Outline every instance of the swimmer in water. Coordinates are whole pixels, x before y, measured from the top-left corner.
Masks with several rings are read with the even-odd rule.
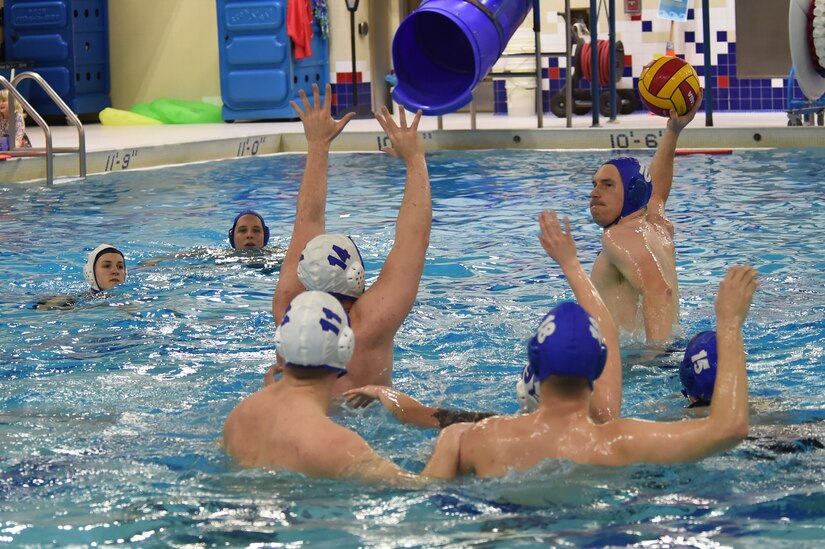
[[[682,393],[689,401],[688,407],[699,411],[710,406],[715,385],[718,363],[717,339],[715,331],[703,331],[694,336],[688,344],[679,367],[679,375],[682,386]],[[474,423],[498,414],[486,412],[473,412],[427,406],[413,398],[389,387],[370,386],[349,391],[345,396],[352,397],[361,393],[367,393],[373,398],[378,399],[401,423],[408,423],[427,428],[444,428],[455,423]],[[799,453],[825,449],[825,421],[809,421],[795,424],[777,423],[765,423],[765,416],[753,418],[761,423],[750,426],[750,434],[742,443],[746,451],[755,452],[769,451],[773,453]],[[523,413],[531,413],[539,408],[540,385],[528,364],[524,369],[517,383],[517,399]]]
[[[84,278],[89,285],[91,295],[99,294],[126,282],[127,270],[124,256],[121,251],[108,244],[102,244],[90,252],[83,270]],[[41,299],[33,307],[38,310],[67,309],[74,306],[79,296],[64,295]]]
[[[566,278],[576,298],[578,304],[595,322],[594,329],[603,334],[607,347],[615,350],[605,359],[608,365],[598,380],[594,382],[589,411],[594,421],[601,423],[619,417],[622,395],[621,358],[618,351],[618,334],[610,314],[591,281],[580,267],[576,258],[575,244],[569,234],[569,224],[565,218],[568,234],[562,234],[555,212],[544,211],[539,218],[543,234],[541,242],[548,254],[559,262],[564,261],[571,264],[565,271]],[[345,393],[345,398],[354,399],[364,396],[378,399],[399,421],[429,428],[443,428],[456,423],[477,422],[497,414],[488,412],[472,412],[426,406],[409,396],[387,387],[369,386],[350,390]],[[530,370],[527,366],[524,371],[528,373],[527,385],[522,378],[517,385],[518,400],[524,412],[533,412],[538,405],[538,387]]]
[[[266,246],[269,240],[270,235],[270,231],[263,218],[260,214],[252,210],[244,210],[235,217],[232,227],[229,231],[228,237],[231,247],[236,249],[241,248],[262,248]]]
[[[295,471],[312,477],[329,478],[343,478],[411,487],[419,487],[430,481],[432,466],[428,463],[420,475],[415,475],[376,453],[359,434],[330,420],[329,409],[336,395],[337,380],[348,375],[348,365],[358,344],[357,333],[352,330],[349,317],[340,302],[329,293],[309,290],[298,294],[287,307],[275,336],[278,353],[284,360],[284,369],[278,382],[270,384],[242,400],[229,414],[224,424],[222,443],[225,450],[242,466]],[[455,440],[445,436],[435,448],[448,453],[456,450],[450,446]]]
[[[91,252],[84,268],[84,277],[90,286],[92,293],[99,293],[110,289],[125,282],[127,274],[124,255],[121,251],[104,243]]]
[[[251,209],[246,209],[236,215],[228,232],[228,241],[232,249],[252,253],[257,250],[265,251],[267,256],[270,251],[274,252],[279,263],[283,256],[283,250],[279,248],[266,248],[270,238],[270,230],[261,214]],[[237,253],[229,253],[224,249],[197,248],[191,250],[144,260],[140,262],[138,266],[145,267],[156,266],[162,261],[174,259],[195,258],[214,259],[218,262],[224,263],[232,260]],[[256,268],[268,266],[262,262],[249,265]],[[255,259],[259,258],[259,254],[255,254]],[[242,254],[245,258],[247,254]]]
[[[665,206],[672,186],[676,145],[680,133],[694,118],[702,103],[701,92],[694,107],[682,117],[672,110],[665,130],[651,164],[649,174],[634,158],[617,158],[604,163],[594,174],[590,196],[590,211],[593,221],[603,228],[602,247],[592,268],[591,277],[612,315],[620,331],[635,334],[643,327],[646,342],[664,342],[671,337],[674,325],[679,322],[679,294],[675,263],[674,228],[665,213]]]
[[[720,285],[716,300],[719,359],[717,382],[709,417],[675,422],[655,422],[619,417],[619,407],[612,401],[609,410],[613,417],[600,421],[593,410],[594,386],[608,376],[621,379],[621,367],[616,329],[609,314],[606,321],[594,319],[583,306],[568,302],[554,308],[544,317],[528,347],[528,368],[538,384],[538,409],[533,413],[517,416],[495,416],[479,422],[452,425],[442,431],[429,465],[431,475],[446,478],[469,474],[480,476],[502,476],[512,469],[527,470],[547,459],[563,459],[578,463],[616,466],[640,462],[667,463],[695,461],[732,447],[744,439],[748,431],[748,395],[744,348],[741,329],[757,285],[755,269],[745,266],[731,268]],[[541,218],[541,243],[569,280],[580,303],[581,298],[575,288],[586,275],[576,256],[576,248],[566,219],[564,232],[554,215],[544,212]],[[591,291],[597,299],[599,294],[591,287]]]
[[[689,408],[701,409],[711,406],[717,375],[718,364],[717,335],[715,331],[704,331],[691,338],[679,367],[679,375],[682,386],[682,394],[689,400]],[[792,424],[763,423],[751,426],[751,432],[745,443],[746,447],[764,449],[779,453],[796,453],[824,449],[825,431],[823,421]]]
[[[682,387],[682,394],[689,400],[689,407],[709,406],[714,389],[718,363],[717,352],[717,340],[715,331],[703,331],[694,336],[689,342],[679,367],[679,374]]]
[[[348,315],[337,299],[328,293],[317,291],[305,291],[297,295],[285,310],[276,334],[276,347],[285,364],[281,378],[244,399],[234,408],[225,421],[223,433],[223,447],[242,466],[292,470],[312,477],[333,478],[349,478],[364,481],[376,481],[406,485],[421,485],[422,480],[377,454],[362,437],[353,431],[332,421],[328,414],[337,380],[350,374],[347,367],[356,344]]]
[[[352,327],[359,341],[348,368],[348,375],[337,381],[335,392],[366,385],[391,385],[395,334],[414,305],[428,247],[432,220],[432,199],[423,143],[417,131],[421,116],[421,110],[407,124],[407,116],[402,106],[397,124],[386,108],[374,115],[392,143],[383,151],[405,162],[406,181],[397,219],[394,243],[375,282],[366,290],[363,259],[355,243],[345,234],[327,234],[325,220],[329,152],[331,144],[354,115],[350,112],[337,122],[331,116],[332,91],[327,85],[323,103],[317,85],[313,85],[313,102],[300,90],[301,104],[291,103],[302,122],[308,149],[305,169],[297,199],[295,221],[291,240],[273,297],[272,312],[277,326],[282,323],[287,306],[295,296],[306,290],[326,291],[337,297],[352,320]],[[276,365],[265,375],[265,383],[272,383],[281,366]]]

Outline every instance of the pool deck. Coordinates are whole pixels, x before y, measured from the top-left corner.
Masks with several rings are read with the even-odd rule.
[[[276,153],[304,152],[306,148],[300,120],[283,122],[239,122],[228,124],[121,126],[85,125],[87,173],[93,174]],[[438,117],[424,117],[419,127],[428,150],[487,149],[627,150],[655,148],[665,126],[664,118],[646,114],[621,115],[614,122],[600,116],[599,127],[593,127],[592,115],[574,116],[568,129],[566,119],[545,113],[541,129],[535,116],[519,117],[483,113],[476,116],[476,129],[471,129],[472,120],[468,113],[456,113],[442,117],[440,130]],[[680,137],[679,147],[685,149],[721,149],[825,147],[825,126],[788,126],[787,112],[713,113],[713,126],[706,126],[706,115],[702,111]],[[333,144],[333,151],[358,151],[377,152],[384,144],[384,134],[376,120],[370,118],[353,120]],[[43,182],[46,176],[46,163],[43,157],[20,157],[0,162],[0,182]],[[54,157],[55,180],[77,177],[79,170],[78,156],[72,153],[60,153]],[[52,126],[53,147],[78,147],[77,130],[72,126]],[[26,128],[34,147],[45,147],[44,133],[37,126]]]

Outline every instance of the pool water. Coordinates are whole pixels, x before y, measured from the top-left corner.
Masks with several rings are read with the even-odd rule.
[[[736,151],[732,156],[680,156],[668,210],[676,229],[682,323],[673,347],[683,348],[686,336],[712,327],[714,294],[728,265],[749,263],[759,268],[761,284],[745,327],[755,438],[730,451],[695,464],[601,468],[551,461],[532,471],[492,480],[468,479],[436,483],[423,490],[404,490],[238,468],[217,445],[224,419],[238,401],[260,387],[263,374],[275,358],[270,305],[282,249],[288,245],[303,157],[282,155],[99,176],[53,186],[17,185],[0,187],[0,448],[0,542],[12,545],[86,545],[127,542],[143,546],[275,545],[395,546],[818,546],[825,537],[825,451],[821,447],[825,417],[825,258],[821,238],[825,212],[821,182],[825,150]],[[585,268],[590,269],[599,246],[600,229],[589,220],[587,205],[591,176],[607,152],[481,151],[430,153],[434,214],[432,237],[417,303],[396,338],[395,386],[429,404],[515,413],[515,379],[526,359],[526,343],[545,311],[573,294],[537,241],[537,213],[547,207],[569,216]],[[383,154],[345,154],[331,156],[327,229],[351,234],[361,247],[371,283],[391,247],[404,178],[403,164]],[[679,351],[650,360],[642,344],[624,336],[624,415],[677,420],[689,414],[678,390]],[[422,469],[438,433],[402,426],[374,405],[366,410],[344,410],[338,420],[361,433],[380,453],[413,470]],[[89,251],[104,241],[125,251],[130,278],[103,298],[83,298],[74,310],[34,311],[31,305],[45,296],[84,292],[82,266]],[[272,231],[271,250],[261,255],[227,252],[226,232],[236,212],[251,207],[263,213]],[[195,255],[138,267],[139,262],[194,249]]]

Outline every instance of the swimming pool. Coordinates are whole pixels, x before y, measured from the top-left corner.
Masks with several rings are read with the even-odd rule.
[[[216,445],[225,417],[239,399],[257,389],[274,355],[270,299],[278,276],[276,263],[223,253],[228,226],[237,211],[252,206],[263,213],[272,231],[271,246],[287,246],[303,157],[283,155],[93,177],[52,187],[11,185],[0,188],[0,270],[2,325],[0,340],[0,542],[16,545],[84,545],[125,541],[141,545],[216,545],[445,546],[818,545],[825,535],[825,451],[804,440],[809,430],[822,433],[825,362],[825,257],[820,240],[825,214],[820,181],[825,149],[737,151],[731,156],[680,156],[669,209],[676,231],[684,335],[712,327],[714,293],[726,268],[733,263],[753,263],[763,275],[745,330],[756,433],[793,426],[795,445],[775,446],[778,435],[751,442],[697,464],[606,469],[551,462],[541,469],[496,480],[463,479],[418,490],[403,490],[237,468]],[[430,404],[514,413],[514,381],[525,360],[525,343],[548,308],[572,294],[537,242],[537,213],[546,206],[570,216],[582,261],[590,269],[601,230],[588,220],[587,201],[592,173],[607,152],[479,151],[429,154],[435,220],[418,302],[396,338],[395,386]],[[404,180],[401,163],[380,154],[332,155],[327,228],[352,234],[362,249],[370,283],[390,248]],[[678,388],[678,352],[646,363],[640,345],[626,341],[624,415],[677,418],[686,414]],[[344,413],[340,420],[360,432],[380,453],[413,470],[422,468],[437,434],[398,425],[388,413],[373,407]],[[104,241],[125,251],[130,279],[101,300],[89,300],[73,311],[34,312],[30,305],[43,296],[85,290],[81,269],[87,252]],[[137,267],[138,261],[200,247],[212,250],[202,257],[165,261],[154,267]]]

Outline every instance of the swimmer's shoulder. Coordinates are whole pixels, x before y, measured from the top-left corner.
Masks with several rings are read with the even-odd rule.
[[[42,298],[35,303],[32,308],[39,311],[66,310],[72,310],[77,304],[77,296],[67,295],[59,295]]]

